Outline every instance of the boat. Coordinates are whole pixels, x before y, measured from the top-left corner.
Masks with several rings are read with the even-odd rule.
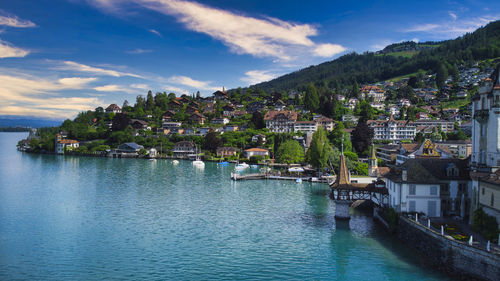
[[[302,178],[297,178],[296,181],[296,183],[302,183]]]
[[[249,166],[253,169],[257,169],[260,167],[257,165],[251,165]]]
[[[173,162],[173,165],[178,165],[179,163],[179,161],[177,160],[173,160],[172,164]]]
[[[156,159],[154,158],[150,158],[149,161],[156,162]]]
[[[235,171],[242,171],[249,168],[250,166],[244,162],[242,163],[241,163],[235,166]]]
[[[218,165],[221,166],[228,166],[229,162],[225,161],[221,162],[219,162]]]
[[[192,163],[192,165],[198,168],[204,168],[205,165],[203,161],[202,162],[197,151],[197,146],[195,150],[196,158]]]

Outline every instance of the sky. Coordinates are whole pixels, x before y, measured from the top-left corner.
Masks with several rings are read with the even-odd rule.
[[[134,104],[137,95],[146,95],[147,91],[186,94],[200,92],[204,97],[222,88],[245,87],[336,58],[350,52],[377,51],[392,43],[411,40],[419,42],[454,39],[500,18],[500,1],[397,1],[269,0],[207,0],[203,1],[179,0],[1,0],[0,5],[0,115],[32,116],[58,119],[73,118],[79,112],[114,103],[121,105],[125,99]]]

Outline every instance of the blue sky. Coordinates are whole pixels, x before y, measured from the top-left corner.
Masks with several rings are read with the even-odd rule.
[[[18,115],[57,118],[72,118],[80,111],[115,103],[121,105],[124,100],[134,102],[137,95],[146,94],[149,89],[155,92],[193,93],[199,91],[204,95],[209,95],[217,89],[243,87],[270,79],[315,64],[330,60],[349,52],[376,51],[391,43],[407,40],[423,41],[455,38],[500,18],[500,1],[332,1],[268,0],[260,1],[222,0],[218,1],[150,0],[0,0],[0,115]]]

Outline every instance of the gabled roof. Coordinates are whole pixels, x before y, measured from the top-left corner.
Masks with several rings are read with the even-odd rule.
[[[393,182],[402,182],[402,169],[407,169],[407,182],[420,184],[433,183],[437,184],[444,180],[469,180],[468,163],[466,159],[447,159],[425,158],[416,158],[414,159],[409,159],[400,166],[394,167],[391,169],[390,173],[385,176]],[[447,174],[447,169],[451,165],[455,165],[458,169],[459,173],[458,177],[453,175],[449,176]]]

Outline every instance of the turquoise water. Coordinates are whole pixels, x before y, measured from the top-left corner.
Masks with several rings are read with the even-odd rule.
[[[95,280],[102,279],[155,280],[415,280],[446,280],[445,276],[426,267],[420,257],[385,233],[369,216],[355,213],[349,223],[336,223],[334,219],[334,205],[327,195],[327,185],[278,181],[257,181],[235,182],[230,181],[231,166],[219,169],[216,164],[207,163],[204,170],[195,169],[190,162],[181,161],[177,167],[167,160],[114,159],[39,155],[17,152],[14,145],[27,134],[11,133],[0,133],[0,280]]]

